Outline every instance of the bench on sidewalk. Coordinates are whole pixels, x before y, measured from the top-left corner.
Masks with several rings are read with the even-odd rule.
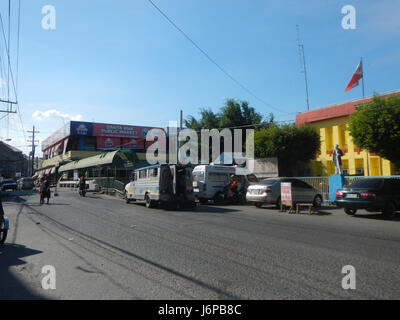
[[[318,210],[314,207],[313,203],[297,203],[296,206],[296,214],[299,214],[301,211],[302,207],[308,207],[308,212],[310,215],[313,214],[318,213]]]
[[[290,206],[281,205],[280,212],[286,212],[287,209],[285,208],[289,208],[289,209],[288,213],[291,214],[295,213],[298,214],[300,213],[302,208],[307,207],[308,207],[308,212],[311,216],[311,214],[315,214],[319,212],[313,205],[312,203],[296,203],[295,206],[293,204]]]
[[[287,208],[289,209],[288,213],[291,214],[291,213],[295,213],[294,207],[293,204],[289,206],[283,205],[281,203],[280,212],[286,212]]]

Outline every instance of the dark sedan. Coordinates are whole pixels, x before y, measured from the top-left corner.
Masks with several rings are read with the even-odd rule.
[[[335,204],[339,207],[343,207],[346,213],[350,215],[355,215],[358,209],[364,209],[370,212],[381,212],[386,217],[391,219],[395,217],[397,210],[400,210],[400,179],[380,178],[364,178],[356,181],[349,186],[336,192],[336,197]]]

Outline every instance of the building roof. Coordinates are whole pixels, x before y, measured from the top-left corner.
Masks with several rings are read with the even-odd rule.
[[[0,142],[0,160],[5,161],[18,161],[24,158],[23,157],[22,151],[16,148],[1,141]]]
[[[362,99],[357,99],[346,102],[333,105],[317,109],[302,113],[296,115],[296,124],[299,125],[306,123],[310,123],[337,118],[348,116],[356,111],[356,106],[361,104],[366,103],[372,100],[373,96]],[[395,95],[400,95],[400,90],[396,90],[379,95],[385,97]]]
[[[112,164],[120,166],[133,166],[133,162],[136,162],[135,156],[133,154],[130,150],[118,150],[111,152],[106,152],[99,155],[94,156],[75,161],[66,164],[60,167],[58,171],[61,172],[69,171],[79,169],[94,167],[105,165],[110,165]]]

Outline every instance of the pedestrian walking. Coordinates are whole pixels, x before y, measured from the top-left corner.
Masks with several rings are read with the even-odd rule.
[[[39,186],[40,202],[40,204],[44,204],[45,197],[46,199],[47,197],[47,204],[49,204],[49,200],[51,196],[50,186],[50,182],[48,181],[47,177],[43,177],[45,178],[41,178]]]

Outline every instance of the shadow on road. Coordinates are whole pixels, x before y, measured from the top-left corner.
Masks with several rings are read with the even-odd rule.
[[[50,203],[48,204],[44,203],[46,204],[34,203],[25,203],[25,205],[32,207],[50,206],[69,206],[72,204],[64,203],[52,203],[50,199]]]
[[[220,206],[214,206],[204,205],[200,205],[194,210],[197,212],[219,213],[225,213],[238,212],[241,210]]]
[[[29,289],[24,286],[21,281],[16,278],[15,275],[10,272],[10,266],[17,266],[27,264],[21,258],[33,255],[39,254],[42,252],[37,250],[31,249],[21,245],[13,244],[7,244],[7,243],[0,247],[0,300],[14,300],[18,299],[33,300],[42,299],[44,298],[32,293]]]
[[[379,220],[395,222],[400,222],[400,216],[398,212],[396,216],[396,217],[392,219],[390,219],[386,218],[383,214],[379,213],[357,213],[352,217],[357,218],[361,218],[368,219]]]
[[[229,208],[231,207],[216,206],[202,205],[198,205],[194,208],[189,206],[177,207],[172,205],[170,206],[163,205],[165,206],[158,206],[154,209],[159,210],[171,211],[188,212],[198,212],[219,213],[227,213],[236,212],[240,211],[240,210]],[[143,202],[134,202],[133,205],[135,205],[145,207],[145,203]]]
[[[86,194],[85,198],[95,199],[104,200],[105,200],[105,199],[99,196],[91,195]]]

